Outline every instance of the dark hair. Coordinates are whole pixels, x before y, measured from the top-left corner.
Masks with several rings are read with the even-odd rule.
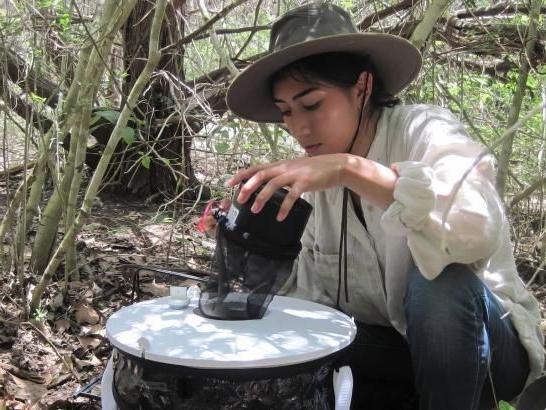
[[[381,79],[376,73],[372,63],[367,56],[350,53],[338,52],[330,52],[321,54],[313,55],[303,58],[284,67],[273,75],[270,80],[270,84],[271,90],[276,81],[284,77],[288,76],[297,81],[303,81],[313,83],[320,82],[343,88],[349,88],[355,85],[360,74],[364,71],[373,73],[373,84],[371,96],[371,101],[374,108],[386,106],[391,107],[399,103],[400,100],[385,92]]]

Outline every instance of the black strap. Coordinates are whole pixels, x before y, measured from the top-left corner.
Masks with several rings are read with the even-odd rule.
[[[338,266],[338,285],[336,303],[336,308],[341,311],[339,303],[340,299],[342,275],[342,259],[343,261],[343,277],[345,289],[345,297],[346,303],[349,303],[348,291],[347,274],[348,263],[347,260],[347,211],[349,192],[348,188],[343,188],[343,195],[342,208],[341,227]],[[350,153],[353,147],[359,132],[362,121],[362,117],[366,100],[367,86],[367,82],[364,90],[364,94],[357,127],[347,152]]]
[[[340,307],[339,303],[340,299],[341,287],[342,275],[341,276],[342,269],[342,259],[343,261],[343,267],[345,286],[345,294],[346,302],[348,302],[347,279],[347,211],[348,189],[344,187],[343,192],[342,212],[341,227],[340,242],[339,247],[338,270],[338,284],[337,293],[336,306],[339,311]]]
[[[366,222],[361,205],[358,198],[355,196],[357,195],[350,192],[351,196],[350,196],[352,201],[353,207],[355,211],[355,213],[358,219],[364,228],[365,229],[367,230],[367,226]]]

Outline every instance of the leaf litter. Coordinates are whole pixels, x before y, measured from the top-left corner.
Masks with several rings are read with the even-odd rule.
[[[106,205],[94,212],[77,239],[80,280],[72,282],[63,290],[62,283],[64,276],[62,266],[45,293],[42,307],[32,321],[24,320],[23,298],[14,294],[15,275],[0,279],[0,409],[25,409],[29,408],[50,409],[100,409],[100,403],[83,397],[73,398],[76,391],[101,374],[113,349],[105,336],[105,324],[110,315],[121,308],[132,303],[131,296],[133,271],[127,268],[128,264],[150,265],[175,268],[190,267],[209,270],[213,247],[210,240],[195,230],[191,222],[177,223],[171,218],[157,218],[154,206],[128,201],[102,199]],[[142,300],[167,295],[171,284],[181,284],[180,280],[167,275],[142,272],[140,276],[140,293]]]

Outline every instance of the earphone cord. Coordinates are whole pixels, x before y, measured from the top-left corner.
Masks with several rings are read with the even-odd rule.
[[[338,268],[338,283],[336,304],[336,308],[340,311],[340,299],[342,276],[342,260],[343,262],[343,276],[345,291],[345,299],[346,303],[349,303],[347,276],[347,269],[348,265],[347,258],[347,210],[349,193],[349,189],[343,187],[343,194],[342,207],[341,228],[339,249]],[[364,107],[365,106],[367,90],[367,80],[366,82],[366,86],[364,90],[364,95],[359,117],[358,125],[347,152],[350,153],[353,147],[361,125]]]

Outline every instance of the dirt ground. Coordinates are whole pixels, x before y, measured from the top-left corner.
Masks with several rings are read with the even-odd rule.
[[[112,313],[131,303],[132,278],[133,270],[126,265],[132,264],[209,269],[215,242],[196,231],[195,226],[204,205],[180,204],[175,215],[171,207],[163,211],[158,204],[146,205],[138,198],[115,198],[102,195],[93,210],[93,214],[78,238],[80,281],[71,283],[65,296],[57,283],[61,283],[64,274],[61,268],[46,293],[44,307],[33,320],[22,320],[24,303],[15,276],[0,276],[0,409],[46,408],[51,409],[99,409],[101,402],[85,397],[74,397],[77,391],[101,375],[112,348],[105,336],[105,322]],[[166,295],[173,280],[164,274],[143,274],[141,287],[144,299]],[[530,287],[541,304],[542,310],[546,317],[546,282],[539,279]],[[0,182],[0,215],[4,213],[7,187],[4,179]],[[20,175],[11,180],[10,189],[14,189],[21,179]],[[522,272],[526,281],[533,272],[523,266]],[[188,213],[183,223],[177,222],[180,215]],[[90,393],[101,394],[98,384]]]

